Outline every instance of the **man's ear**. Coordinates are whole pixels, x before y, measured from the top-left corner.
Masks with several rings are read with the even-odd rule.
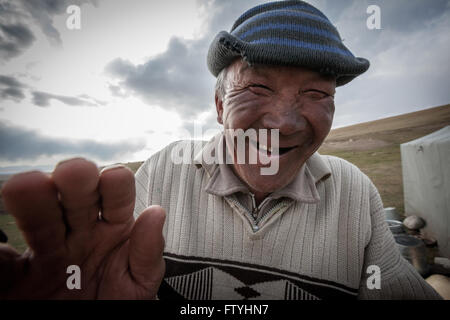
[[[223,113],[223,102],[221,98],[220,99],[218,95],[217,94],[216,92],[215,96],[215,100],[217,115],[217,119],[218,123],[223,125],[223,117],[222,119]]]

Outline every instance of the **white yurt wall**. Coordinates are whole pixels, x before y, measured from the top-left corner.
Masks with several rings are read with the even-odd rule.
[[[438,242],[439,253],[444,256],[450,258],[450,126],[446,126],[440,130],[428,135],[407,143],[401,144],[401,150],[404,196],[405,212],[406,216],[413,215],[417,215],[423,218],[427,223],[424,229],[425,236],[435,238]]]

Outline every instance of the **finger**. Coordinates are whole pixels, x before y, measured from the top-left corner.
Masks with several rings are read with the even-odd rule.
[[[27,243],[36,254],[55,254],[65,249],[65,242],[66,228],[58,199],[56,187],[49,176],[41,172],[34,171],[15,175],[8,180],[2,188],[2,195],[6,210],[13,215],[19,228],[22,232]]]
[[[52,178],[60,194],[60,200],[64,210],[64,216],[68,225],[71,234],[81,233],[85,235],[90,232],[98,218],[99,206],[99,197],[98,188],[99,174],[97,166],[92,162],[79,158],[75,158],[59,163],[52,174]]]
[[[99,190],[101,197],[101,211],[102,219],[110,223],[124,223],[133,219],[133,213],[135,197],[135,185],[133,172],[129,169],[123,166],[113,166],[105,168],[101,173],[99,184]]]
[[[164,249],[164,239],[162,234],[165,218],[165,212],[160,206],[151,206],[142,212],[142,213],[136,221],[130,237],[130,252],[129,263],[132,276],[139,284],[147,288],[158,288],[164,275],[165,265],[162,254]]]

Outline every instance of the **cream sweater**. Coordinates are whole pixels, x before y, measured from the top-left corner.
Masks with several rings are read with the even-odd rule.
[[[384,220],[383,205],[377,190],[370,180],[356,167],[343,159],[315,154],[307,161],[301,174],[305,174],[304,197],[296,200],[280,199],[277,206],[259,222],[257,229],[243,206],[230,195],[221,195],[209,190],[220,166],[202,163],[182,164],[175,165],[171,160],[171,150],[182,142],[176,142],[155,154],[142,165],[136,174],[136,200],[134,216],[136,217],[149,205],[160,205],[166,210],[167,216],[163,231],[166,242],[164,256],[166,263],[166,274],[158,294],[160,299],[332,299],[338,298],[381,299],[440,299],[438,295],[400,254],[393,237]],[[380,267],[380,288],[369,289],[366,281],[374,272],[367,272],[370,265]],[[202,147],[206,142],[192,142],[192,151]]]

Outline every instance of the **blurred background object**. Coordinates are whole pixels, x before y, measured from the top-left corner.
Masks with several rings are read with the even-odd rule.
[[[392,220],[401,221],[402,219],[402,218],[398,211],[395,207],[386,207],[388,208],[384,208],[385,215],[385,219],[388,220]]]
[[[408,260],[421,275],[424,276],[428,275],[430,268],[428,261],[428,256],[425,244],[424,245],[423,241],[413,236],[405,234],[400,234],[395,236],[395,239],[402,255],[406,260]]]
[[[8,238],[6,234],[0,229],[0,243],[6,243],[8,240]]]
[[[437,242],[439,255],[450,258],[450,184],[450,125],[430,134],[409,142],[400,145],[403,177],[404,197],[405,215],[408,217],[413,215],[424,219],[427,222],[422,231],[425,238],[434,238]]]
[[[442,298],[446,300],[450,300],[450,278],[443,275],[437,274],[433,274],[435,275],[432,275],[426,279],[427,283],[431,285],[441,296]]]

